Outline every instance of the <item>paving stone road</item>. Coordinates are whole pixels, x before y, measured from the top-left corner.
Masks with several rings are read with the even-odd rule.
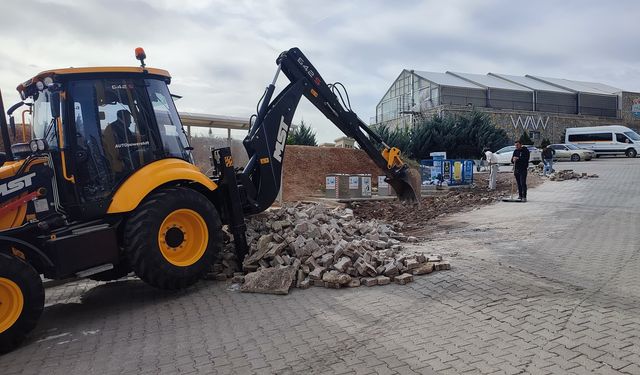
[[[529,192],[529,203],[501,203],[446,218],[434,229],[425,228],[424,252],[438,251],[451,257],[453,269],[418,277],[413,284],[336,290],[317,288],[294,290],[287,296],[252,295],[229,290],[224,282],[203,282],[188,291],[169,293],[154,290],[136,279],[107,283],[82,281],[47,289],[47,307],[38,326],[25,346],[0,358],[0,374],[164,374],[187,373],[220,374],[232,373],[285,374],[412,374],[505,373],[509,374],[616,373],[640,374],[640,159],[617,158],[578,163],[559,163],[555,167],[600,174],[600,178],[578,181],[548,182]]]

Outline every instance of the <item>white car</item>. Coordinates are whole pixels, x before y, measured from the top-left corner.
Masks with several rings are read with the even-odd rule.
[[[580,148],[572,144],[553,144],[549,146],[556,151],[555,152],[554,159],[561,160],[566,160],[577,161],[584,160],[586,161],[596,157],[596,152],[591,150],[585,149]]]
[[[498,159],[498,164],[502,165],[507,164],[511,164],[511,159],[513,155],[513,151],[515,150],[515,146],[508,146],[502,148],[495,152]],[[541,151],[533,145],[527,145],[522,147],[527,147],[530,152],[530,162],[535,165],[539,164],[541,161]]]

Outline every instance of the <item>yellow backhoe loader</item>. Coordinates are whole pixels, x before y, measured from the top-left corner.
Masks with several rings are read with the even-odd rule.
[[[263,211],[271,205],[278,194],[286,139],[295,110],[302,96],[307,98],[348,136],[353,137],[381,168],[401,199],[415,201],[417,197],[407,166],[403,164],[397,149],[389,147],[352,112],[335,85],[327,85],[305,56],[295,47],[278,56],[276,77],[266,90],[244,143],[250,160],[244,168],[235,168],[229,148],[212,150],[213,174],[206,175],[193,165],[190,146],[168,88],[171,78],[167,71],[146,67],[144,50],[138,48],[135,55],[142,64],[138,67],[72,68],[45,71],[17,86],[22,101],[10,107],[8,124],[0,94],[0,127],[5,153],[0,153],[0,353],[15,348],[35,326],[43,310],[44,292],[41,277],[64,280],[73,277],[90,277],[97,280],[113,280],[133,272],[150,285],[165,289],[181,289],[193,284],[205,274],[223,246],[222,225],[227,225],[233,234],[238,258],[243,259],[247,252],[245,217]],[[27,105],[31,114],[31,140],[12,143],[9,129],[15,129],[13,111]],[[276,79],[281,70],[291,82],[272,100]],[[381,153],[372,141],[383,144]]]

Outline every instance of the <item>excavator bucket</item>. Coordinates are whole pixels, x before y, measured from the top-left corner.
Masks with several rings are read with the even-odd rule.
[[[406,167],[393,177],[388,178],[388,182],[393,188],[400,201],[402,201],[419,204],[420,200],[421,186],[421,177],[419,172],[413,169]]]

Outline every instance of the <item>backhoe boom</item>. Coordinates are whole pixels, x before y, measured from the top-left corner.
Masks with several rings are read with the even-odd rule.
[[[374,132],[350,109],[341,104],[335,93],[336,86],[327,84],[315,68],[297,47],[284,52],[277,58],[278,70],[273,82],[267,88],[254,122],[244,142],[250,160],[239,179],[248,199],[243,211],[248,214],[261,212],[270,206],[276,198],[280,187],[280,180],[287,137],[294,114],[301,97],[304,96],[347,136],[353,138],[368,155],[385,173],[387,182],[392,186],[401,200],[416,201],[419,187],[413,187],[408,166],[401,161],[398,149],[390,147]],[[275,98],[271,100],[280,70],[286,75],[290,82]],[[383,145],[384,150],[379,152],[372,140]]]

